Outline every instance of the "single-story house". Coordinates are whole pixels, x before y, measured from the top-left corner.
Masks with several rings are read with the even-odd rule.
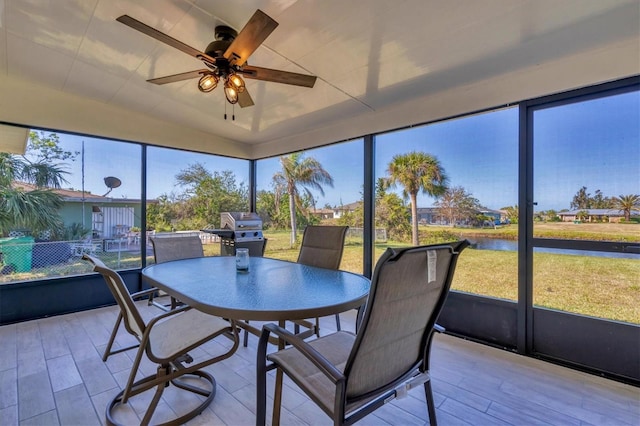
[[[339,218],[343,216],[345,214],[354,213],[357,208],[362,205],[362,201],[358,201],[356,202],[351,203],[344,205],[342,205],[334,207],[333,212],[333,217],[335,218]]]
[[[114,198],[93,194],[87,191],[81,191],[70,189],[53,189],[54,192],[63,198],[63,205],[60,210],[60,215],[65,227],[75,224],[82,224],[83,228],[92,230],[92,238],[116,238],[124,236],[131,228],[141,226],[141,199]],[[17,182],[13,184],[27,191],[35,189],[34,185],[22,182]]]
[[[421,208],[417,208],[418,222],[422,224],[441,225],[451,225],[448,218],[442,213],[442,209],[438,207],[426,207]],[[483,210],[476,210],[474,214],[481,214],[492,218],[493,223],[496,224],[504,223],[506,220],[506,212],[501,210],[481,209]]]
[[[310,214],[319,218],[320,219],[330,219],[334,218],[335,213],[333,209],[328,209],[324,208],[322,209],[314,209],[309,211]]]
[[[564,222],[571,222],[579,220],[584,220],[588,222],[602,222],[617,223],[624,219],[624,211],[619,209],[578,209],[569,211],[559,212],[558,215],[562,220]],[[630,216],[635,217],[640,216],[640,212],[632,211]],[[587,219],[583,218],[582,212],[586,212]]]

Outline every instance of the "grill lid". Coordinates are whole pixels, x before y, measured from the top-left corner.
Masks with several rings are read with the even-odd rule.
[[[264,239],[262,232],[262,221],[256,213],[250,212],[223,212],[221,215],[221,224],[220,229],[208,226],[201,231],[217,235],[224,240],[232,240],[239,242],[260,241]]]
[[[221,229],[240,230],[262,230],[262,219],[254,212],[221,212]]]

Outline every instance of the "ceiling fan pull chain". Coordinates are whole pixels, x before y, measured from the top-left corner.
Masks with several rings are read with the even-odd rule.
[[[232,107],[232,121],[235,121],[235,104],[233,104]]]
[[[227,120],[227,106],[226,101],[224,105],[225,105],[224,119]]]

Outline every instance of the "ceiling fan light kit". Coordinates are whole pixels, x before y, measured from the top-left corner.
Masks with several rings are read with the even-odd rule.
[[[210,92],[216,88],[218,84],[219,79],[214,73],[210,73],[203,74],[198,83],[198,87],[200,91],[206,93]]]
[[[224,90],[227,101],[231,104],[235,104],[237,103],[239,98],[238,97],[239,92],[231,81],[230,79],[227,79],[225,83]]]
[[[140,32],[202,61],[207,69],[192,71],[146,80],[151,83],[161,85],[195,78],[199,78],[198,88],[201,92],[208,93],[214,90],[222,79],[226,100],[233,105],[237,103],[243,108],[255,105],[247,90],[241,74],[246,78],[304,87],[314,87],[316,76],[302,74],[247,65],[247,59],[264,41],[279,24],[259,9],[257,10],[239,33],[229,27],[221,25],[215,27],[214,35],[216,39],[208,44],[206,50],[202,52],[127,15],[120,16],[116,20]]]
[[[230,84],[234,86],[238,93],[240,93],[244,92],[246,88],[244,80],[237,74],[233,73],[235,74],[230,74],[227,79]]]

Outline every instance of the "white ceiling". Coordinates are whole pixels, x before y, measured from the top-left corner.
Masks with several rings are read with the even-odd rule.
[[[23,124],[249,158],[259,158],[487,108],[599,82],[640,74],[640,0],[237,0],[0,0],[0,122]],[[197,90],[197,79],[160,86],[147,83],[147,79],[203,68],[200,61],[117,22],[115,18],[125,13],[202,51],[213,38],[213,28],[221,23],[240,30],[258,7],[280,24],[248,60],[253,65],[315,75],[319,78],[313,89],[246,79],[255,107],[235,109],[235,121],[223,117],[232,112],[220,87],[206,95]]]

